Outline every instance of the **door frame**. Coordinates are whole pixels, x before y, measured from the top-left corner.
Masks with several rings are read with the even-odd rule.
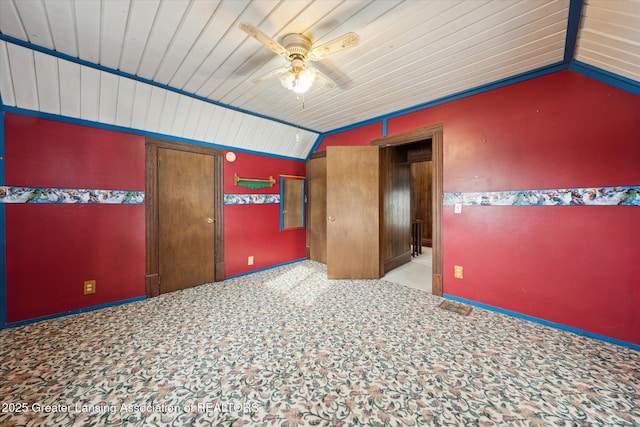
[[[432,235],[432,294],[438,296],[442,296],[443,292],[443,278],[442,229],[443,201],[443,124],[438,124],[426,127],[371,140],[371,145],[377,145],[381,147],[385,147],[408,144],[428,139],[432,140],[432,200],[433,212]]]
[[[215,282],[224,280],[224,271],[223,211],[224,207],[223,200],[223,150],[190,144],[169,141],[151,137],[146,137],[145,142],[145,224],[146,268],[145,285],[147,298],[158,296],[160,292],[159,261],[159,237],[158,172],[158,148],[210,155],[214,157],[214,235],[214,254]]]

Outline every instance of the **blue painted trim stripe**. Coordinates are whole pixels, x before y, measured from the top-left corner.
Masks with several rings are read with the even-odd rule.
[[[65,317],[71,315],[94,311],[110,307],[117,306],[139,301],[146,300],[146,296],[142,296],[98,305],[75,310],[55,314],[22,321],[14,322],[5,325],[4,328],[12,328],[22,326],[56,318]]]
[[[640,351],[640,345],[625,341],[586,331],[576,328],[564,325],[516,312],[489,305],[466,299],[447,294],[443,294],[443,298],[459,302],[491,311],[496,312],[540,324],[557,329],[573,333],[579,335],[610,343]]]
[[[640,82],[622,76],[590,65],[579,61],[573,60],[569,66],[569,70],[576,72],[585,76],[636,95],[640,95]]]
[[[4,109],[8,113],[73,124],[126,133],[148,137],[160,138],[165,140],[185,143],[200,146],[250,154],[260,156],[301,162],[305,162],[307,159],[280,155],[233,147],[216,144],[158,133],[108,124],[49,113],[40,112],[11,106],[5,106]]]
[[[294,127],[313,133],[319,133],[321,132],[300,126],[289,122],[257,113],[217,101],[160,83],[122,71],[94,63],[66,54],[25,41],[16,38],[5,34],[0,34],[0,40],[65,60],[95,69],[106,72],[160,88],[214,105],[270,121]]]
[[[577,41],[577,37],[580,23],[583,5],[583,0],[571,0],[570,3],[567,24],[567,28],[565,42],[564,62],[568,64],[573,60]]]
[[[284,266],[301,262],[307,260],[307,258],[302,258],[298,259],[282,263],[258,269],[248,272],[230,276],[224,278],[225,281],[228,280],[237,278],[254,274],[260,272],[265,271]]]
[[[421,104],[360,122],[323,133],[323,136],[339,133],[355,128],[367,125],[372,123],[386,120],[432,107],[478,94],[507,86],[531,79],[567,69],[567,64],[563,62],[559,62],[547,66],[506,78],[470,89]]]

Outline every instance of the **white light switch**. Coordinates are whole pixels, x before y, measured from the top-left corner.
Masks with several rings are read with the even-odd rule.
[[[454,213],[459,214],[461,213],[462,209],[462,204],[460,203],[456,203],[454,206]]]

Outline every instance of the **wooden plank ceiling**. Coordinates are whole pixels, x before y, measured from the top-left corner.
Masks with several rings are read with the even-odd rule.
[[[564,61],[570,0],[545,1],[483,0],[373,0],[283,0],[0,0],[0,94],[6,106],[131,128],[235,148],[304,159],[321,133],[415,106]],[[575,56],[581,62],[639,81],[640,3],[629,0],[586,1]],[[330,91],[316,84],[302,98],[283,88],[276,77],[256,84],[253,80],[288,63],[238,28],[238,22],[251,23],[279,42],[288,33],[303,33],[317,46],[351,31],[361,36],[359,46],[313,64],[338,84]]]

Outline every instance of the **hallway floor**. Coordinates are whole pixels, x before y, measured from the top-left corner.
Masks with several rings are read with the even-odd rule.
[[[417,257],[413,257],[411,261],[387,273],[382,279],[390,282],[400,284],[415,289],[430,293],[432,289],[432,247],[422,247],[422,254]]]

